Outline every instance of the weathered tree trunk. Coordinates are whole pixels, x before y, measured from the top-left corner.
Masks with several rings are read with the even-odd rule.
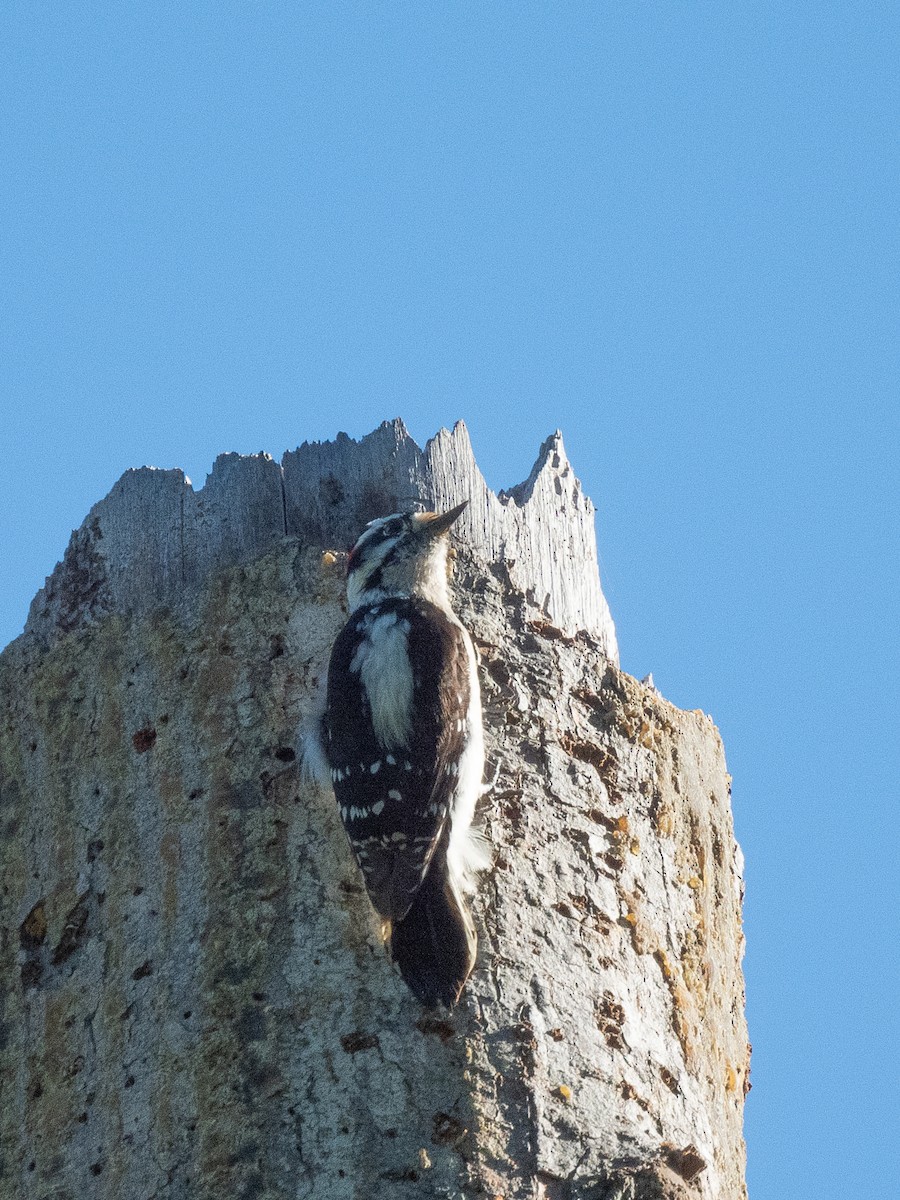
[[[709,717],[680,711],[615,667],[615,635],[598,579],[592,515],[557,436],[548,440],[529,481],[499,499],[486,489],[461,425],[419,450],[397,422],[365,438],[304,447],[284,458],[223,456],[200,493],[178,472],[130,471],[91,513],[33,606],[26,632],[0,656],[0,826],[2,830],[0,1196],[44,1200],[190,1198],[544,1197],[548,1198],[743,1197],[741,1123],[748,1062],[741,969],[741,872],[721,743]],[[299,779],[296,734],[343,616],[341,563],[322,549],[348,546],[367,518],[421,501],[442,507],[471,498],[460,532],[454,594],[481,651],[489,758],[501,767],[496,790],[483,801],[483,824],[496,853],[474,904],[482,941],[477,968],[454,1014],[423,1011],[391,967],[331,798]]]

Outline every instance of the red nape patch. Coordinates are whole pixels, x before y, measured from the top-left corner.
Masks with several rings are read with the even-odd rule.
[[[347,574],[349,575],[355,567],[358,561],[359,555],[359,550],[357,546],[355,546],[348,552],[347,565]]]

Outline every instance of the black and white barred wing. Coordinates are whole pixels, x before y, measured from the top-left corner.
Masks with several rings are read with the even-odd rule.
[[[470,697],[470,676],[465,634],[445,614],[424,601],[393,600],[359,611],[351,618],[334,645],[329,671],[325,732],[332,780],[343,820],[375,909],[386,919],[399,922],[409,910],[445,830],[464,748]]]

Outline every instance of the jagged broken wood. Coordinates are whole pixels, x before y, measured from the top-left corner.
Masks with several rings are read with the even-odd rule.
[[[220,455],[203,489],[196,492],[182,471],[143,468],[126,472],[73,536],[65,557],[32,604],[26,631],[46,639],[108,612],[140,616],[155,607],[190,608],[216,572],[256,559],[290,536],[313,546],[349,548],[368,519],[420,505],[434,510],[470,501],[459,528],[459,538],[487,563],[503,563],[512,583],[566,633],[584,630],[595,635],[611,659],[617,658],[614,626],[599,583],[593,508],[569,465],[559,432],[548,438],[528,479],[507,493],[493,494],[477,467],[466,428],[460,421],[451,433],[444,429],[420,451],[400,420],[387,422],[359,443],[342,434],[332,443],[306,443],[277,462],[268,455]]]
[[[499,499],[486,490],[461,426],[419,450],[397,422],[362,440],[303,447],[283,459],[222,457],[200,493],[175,472],[131,472],[95,507],[32,608],[26,633],[0,656],[0,812],[3,822],[0,1197],[367,1197],[726,1198],[744,1194],[741,1119],[748,1064],[741,971],[740,858],[734,843],[721,741],[707,716],[682,712],[616,668],[614,632],[597,577],[592,515],[556,437],[549,440],[528,483]],[[321,551],[347,546],[366,518],[415,500],[444,507],[463,497],[470,488],[474,518],[460,540],[454,601],[480,645],[489,750],[500,776],[481,816],[497,859],[476,900],[483,951],[462,1003],[452,1016],[421,1010],[389,965],[331,798],[299,781],[294,738],[342,615],[340,561]]]

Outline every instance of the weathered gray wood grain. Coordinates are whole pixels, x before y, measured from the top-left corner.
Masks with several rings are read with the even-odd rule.
[[[460,538],[493,563],[506,565],[513,584],[567,634],[582,629],[598,637],[610,658],[617,658],[614,626],[599,584],[593,506],[581,491],[557,432],[544,443],[530,478],[507,494],[495,495],[483,481],[464,424],[442,431],[421,451],[399,420],[385,423],[358,443],[342,434],[333,442],[305,444],[276,463],[269,455],[220,455],[204,487],[196,492],[180,470],[128,470],[74,534],[65,557],[32,604],[26,632],[45,640],[111,611],[141,614],[158,607],[190,610],[197,595],[216,571],[255,559],[287,536],[321,547],[347,549],[368,519],[414,506],[449,507],[467,499],[471,505],[458,527]]]

